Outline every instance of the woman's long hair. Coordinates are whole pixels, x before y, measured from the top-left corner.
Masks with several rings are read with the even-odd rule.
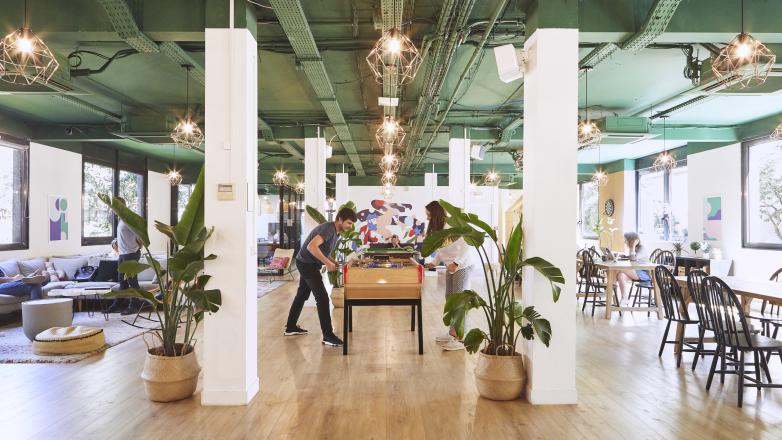
[[[444,229],[445,224],[446,214],[444,210],[438,201],[433,201],[428,204],[424,207],[430,212],[431,219],[427,227],[426,235],[428,236],[432,233]]]

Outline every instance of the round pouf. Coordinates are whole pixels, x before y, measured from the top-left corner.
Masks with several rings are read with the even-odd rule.
[[[38,355],[63,355],[87,353],[100,349],[106,344],[103,329],[93,327],[81,326],[70,326],[66,327],[55,327],[45,330],[38,334],[33,342],[33,352]]]
[[[22,315],[23,329],[26,336],[30,341],[34,341],[35,337],[44,330],[54,327],[66,327],[71,325],[73,316],[73,298],[53,298],[51,299],[45,299],[22,302]]]

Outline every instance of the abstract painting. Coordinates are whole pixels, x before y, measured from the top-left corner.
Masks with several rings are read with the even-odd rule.
[[[425,223],[417,219],[412,213],[412,204],[389,202],[377,199],[371,201],[371,208],[362,210],[356,214],[360,225],[358,231],[363,244],[388,242],[393,235],[397,235],[402,243],[415,242],[420,241],[424,231]]]
[[[722,217],[721,196],[713,196],[711,197],[706,197],[704,203],[704,214],[703,235],[703,239],[707,241],[720,241],[722,237]]]
[[[56,241],[67,240],[69,236],[68,211],[68,202],[66,197],[60,196],[50,196],[48,198],[49,233],[49,241]]]

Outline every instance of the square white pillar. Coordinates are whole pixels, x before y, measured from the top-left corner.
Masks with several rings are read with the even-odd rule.
[[[433,201],[431,200],[436,200],[437,178],[437,173],[425,173],[424,187],[425,187],[428,200]]]
[[[305,184],[304,201],[305,205],[311,206],[327,217],[326,210],[326,145],[325,139],[321,137],[305,138],[305,158],[304,162],[305,170]],[[317,224],[310,216],[305,214],[302,234],[305,238]]]
[[[205,181],[205,224],[216,229],[204,252],[217,254],[217,259],[205,263],[205,272],[213,277],[209,285],[222,290],[222,306],[218,312],[205,317],[203,347],[203,390],[201,396],[203,405],[247,405],[259,389],[257,358],[257,261],[255,221],[255,203],[257,191],[257,43],[247,29],[206,29],[206,65],[205,110],[206,114]],[[233,184],[235,194],[232,200],[217,200],[218,184]]]
[[[336,207],[340,206],[350,200],[349,189],[349,175],[346,173],[336,173],[335,178],[335,195]]]
[[[449,141],[449,174],[448,178],[449,186],[449,202],[455,206],[463,209],[469,212],[470,186],[470,143],[468,129],[464,128],[463,137],[451,138]]]
[[[574,308],[576,288],[575,279],[575,265],[576,239],[574,226],[576,219],[577,135],[576,131],[578,96],[578,29],[538,29],[524,42],[528,53],[524,84],[524,160],[523,217],[525,232],[525,255],[542,257],[561,269],[566,281],[558,302],[553,302],[549,282],[531,268],[525,268],[523,289],[525,305],[530,305],[552,324],[552,340],[548,348],[537,340],[527,345],[528,367],[527,398],[532,404],[557,404],[576,403],[577,397],[575,382],[576,333]]]

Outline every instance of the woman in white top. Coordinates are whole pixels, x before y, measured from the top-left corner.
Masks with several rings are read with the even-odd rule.
[[[459,239],[446,244],[438,250],[426,267],[432,268],[442,263],[446,265],[446,298],[452,294],[463,291],[469,288],[469,277],[473,262],[472,254],[474,250],[460,237]],[[427,235],[445,228],[446,213],[438,201],[433,201],[426,206],[426,213],[428,222]],[[443,349],[450,351],[464,349],[463,343],[458,338],[455,330],[452,326],[448,331],[436,337],[436,342],[441,345]]]

